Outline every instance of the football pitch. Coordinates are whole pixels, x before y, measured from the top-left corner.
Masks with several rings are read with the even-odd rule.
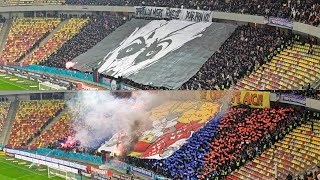
[[[37,169],[34,165],[32,168],[29,168],[31,162],[28,162],[10,157],[6,156],[0,156],[0,179],[3,180],[40,180],[49,179],[49,178],[48,177],[47,172],[48,174],[47,168],[46,166],[42,166],[38,168]],[[62,180],[62,178],[58,177],[52,177],[50,179],[54,180]]]
[[[39,83],[35,81],[33,81],[19,77],[13,75],[0,73],[0,90],[39,90]]]

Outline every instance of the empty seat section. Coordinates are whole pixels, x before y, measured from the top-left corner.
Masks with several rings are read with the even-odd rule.
[[[50,119],[55,117],[56,113],[60,110],[64,109],[65,102],[60,100],[34,100],[30,101],[20,101],[18,111],[17,109],[15,120],[13,124],[12,130],[10,134],[9,139],[8,145],[19,146],[27,145],[27,141],[31,138],[38,134],[42,127],[46,126]]]
[[[0,135],[2,132],[4,123],[7,117],[9,110],[11,102],[0,102]]]
[[[10,30],[2,53],[1,60],[10,62],[14,62],[25,55],[29,51],[31,47],[36,46],[36,43],[40,43],[39,40],[45,35],[46,35],[58,26],[61,21],[60,19],[52,18],[17,18],[13,20],[12,25]]]
[[[36,63],[41,61],[59,49],[63,44],[69,40],[78,33],[81,28],[88,22],[88,19],[74,18],[71,19],[66,21],[68,21],[64,26],[59,30],[47,41],[30,54],[29,54],[25,60],[25,62],[32,63]]]
[[[71,118],[71,114],[69,111],[65,111],[61,116],[50,128],[45,131],[38,137],[36,139],[31,145],[34,145],[38,147],[46,147],[50,144],[49,143],[57,141],[60,138],[64,137],[68,137],[71,133],[72,130],[70,128]]]

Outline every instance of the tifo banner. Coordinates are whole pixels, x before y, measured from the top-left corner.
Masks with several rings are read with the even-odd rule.
[[[176,20],[151,20],[133,19],[120,27],[95,46],[84,53],[73,59],[76,69],[83,71],[92,71],[92,68],[99,68],[99,73],[116,78],[122,77],[140,84],[161,87],[167,87],[171,89],[177,89],[199,71],[205,62],[209,59],[213,52],[217,51],[225,41],[234,32],[236,25],[223,23],[207,22],[196,22]],[[191,64],[193,66],[185,66]],[[111,88],[113,86],[111,81]]]
[[[235,91],[232,100],[233,105],[236,106],[241,104],[245,105],[249,105],[250,107],[257,108],[270,108],[270,92],[256,91]]]
[[[184,9],[183,9],[182,13],[183,11],[182,19],[179,20],[183,20],[197,22],[203,22],[201,21],[208,22],[212,22],[213,12],[211,11],[196,10]]]
[[[200,91],[201,95],[201,99],[207,101],[213,101],[219,99],[223,97],[224,97],[228,98],[227,97],[230,93],[230,97],[232,95],[232,91]]]
[[[300,97],[300,95],[288,94],[281,94],[280,97],[279,102],[293,104],[297,105],[301,105],[305,106],[306,104],[306,97],[301,95]]]
[[[182,17],[181,9],[175,8],[158,7],[138,6],[136,7],[135,8],[135,16],[138,17],[142,18],[147,17],[162,19],[167,19],[165,18],[172,19],[181,19]]]
[[[184,9],[177,8],[159,7],[142,6],[139,6],[135,7],[135,16],[138,17],[142,18],[147,17],[162,19],[174,19],[187,21],[200,22],[212,22],[213,12],[211,11],[198,10]]]
[[[150,111],[150,116],[148,117],[148,121],[152,121],[152,127],[148,127],[140,131],[143,133],[140,135],[138,140],[134,145],[133,149],[129,156],[133,156],[148,159],[163,159],[169,157],[183,145],[191,137],[193,133],[197,131],[202,127],[213,117],[220,111],[221,105],[217,103],[197,101],[169,101],[157,107],[156,107]],[[103,151],[115,152],[122,151],[123,147],[127,144],[123,141],[131,137],[127,137],[129,133],[124,130],[115,134],[98,149],[98,151]]]
[[[282,27],[286,28],[293,29],[293,21],[289,19],[281,18],[273,17],[269,17],[269,21],[268,24],[271,25]]]

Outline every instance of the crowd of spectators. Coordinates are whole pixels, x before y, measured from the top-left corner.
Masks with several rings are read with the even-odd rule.
[[[91,16],[89,21],[86,26],[83,27],[78,34],[74,36],[68,41],[58,50],[45,59],[44,62],[40,63],[42,65],[61,68],[65,68],[66,63],[72,60],[76,57],[85,52],[94,46],[112,32],[118,27],[122,25],[125,21],[123,17],[99,16]]]
[[[258,67],[267,61],[266,57],[275,49],[285,42],[291,37],[292,34],[282,33],[273,29],[269,29],[265,27],[255,27],[248,25],[243,26],[239,26],[235,31],[224,43],[217,52],[215,52],[196,74],[179,88],[183,90],[224,89],[228,88],[246,75],[248,75]]]
[[[257,109],[243,108],[234,107],[222,119],[219,125],[219,128],[212,143],[210,145],[211,149],[210,153],[206,155],[205,159],[206,163],[204,169],[203,178],[208,179],[225,177],[227,174],[243,165],[246,161],[251,160],[267,148],[285,136],[286,133],[290,131],[289,127],[291,126],[291,129],[298,124],[301,119],[299,117],[298,112],[290,108],[285,108]]]
[[[319,90],[311,89],[308,91],[306,91],[306,97],[313,99],[320,100],[320,91]]]
[[[197,1],[175,0],[177,1],[160,0],[156,1],[152,0],[66,0],[66,4],[77,5],[98,5],[121,6],[148,6],[167,7],[178,8],[195,9],[208,10],[247,14],[265,16],[271,16],[292,19],[296,21],[309,24],[314,26],[318,26],[320,22],[320,5],[319,0],[259,0],[245,0],[241,1],[235,0],[221,0],[201,1]]]
[[[192,135],[186,144],[185,144],[171,156],[165,159],[159,160],[141,159],[127,156],[124,160],[130,164],[144,168],[174,179],[221,179],[247,161],[253,158],[265,149],[280,139],[295,126],[299,123],[301,114],[293,109],[289,108],[253,109],[246,106],[231,107],[223,117],[219,116],[211,120],[201,129]]]

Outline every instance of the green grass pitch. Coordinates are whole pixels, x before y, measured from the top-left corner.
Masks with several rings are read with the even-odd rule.
[[[22,78],[12,75],[0,73],[0,90],[39,90],[39,83],[35,81],[33,81],[26,79]]]
[[[46,165],[39,168],[31,168],[27,167],[32,163],[27,161],[25,165],[19,164],[17,163],[21,162],[26,162],[21,160],[16,159],[12,160],[7,160],[9,159],[13,159],[12,157],[4,156],[0,156],[0,179],[3,180],[40,180],[49,179],[47,174],[48,173]],[[58,177],[52,177],[54,178],[49,178],[52,180],[62,180],[62,178]],[[44,169],[41,172],[40,169]],[[17,161],[18,162],[13,162],[13,161]]]

